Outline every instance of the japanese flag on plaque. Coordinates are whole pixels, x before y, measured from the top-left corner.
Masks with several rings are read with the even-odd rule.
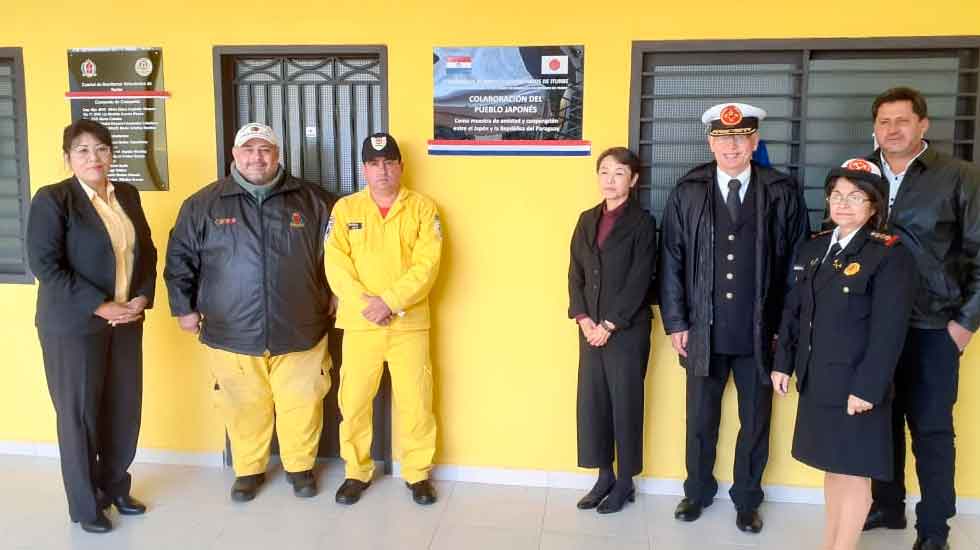
[[[568,74],[568,55],[563,55],[559,56],[541,56],[541,75]]]

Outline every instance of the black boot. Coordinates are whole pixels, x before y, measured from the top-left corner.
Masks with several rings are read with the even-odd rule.
[[[614,485],[612,490],[597,508],[598,514],[607,514],[619,512],[625,506],[626,502],[635,502],[635,488],[633,484],[632,478],[622,479],[621,477]]]
[[[598,479],[593,487],[577,504],[578,508],[584,510],[596,508],[602,501],[612,490],[616,482],[616,479],[611,468],[600,468]]]

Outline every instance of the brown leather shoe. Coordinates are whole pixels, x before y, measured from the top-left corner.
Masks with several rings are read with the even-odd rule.
[[[246,502],[255,498],[258,489],[265,482],[265,473],[237,477],[231,490],[231,500],[238,502]]]
[[[287,472],[287,477],[293,488],[294,496],[301,498],[310,498],[316,496],[318,492],[316,480],[312,470],[297,472]]]
[[[359,501],[363,493],[369,486],[371,482],[365,482],[355,479],[347,478],[338,489],[335,496],[336,503],[347,505],[352,505]]]
[[[406,485],[411,491],[414,502],[420,505],[431,505],[437,501],[437,495],[434,487],[428,479],[425,479],[412,484],[406,483]]]

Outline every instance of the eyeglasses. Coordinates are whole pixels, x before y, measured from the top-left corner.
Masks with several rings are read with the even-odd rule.
[[[110,156],[112,152],[112,148],[107,145],[101,144],[93,147],[86,145],[82,145],[71,148],[70,152],[73,156],[81,158],[87,158],[89,155],[94,153],[97,157],[104,158]]]
[[[839,206],[845,203],[849,206],[854,207],[861,206],[863,203],[871,201],[867,197],[854,193],[846,195],[846,196],[839,193],[833,193],[826,199],[829,204]]]

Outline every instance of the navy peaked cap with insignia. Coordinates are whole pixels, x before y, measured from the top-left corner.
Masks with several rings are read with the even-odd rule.
[[[361,151],[361,159],[364,164],[379,157],[389,160],[393,160],[402,161],[401,157],[400,150],[396,141],[390,134],[381,132],[370,135],[363,141]]]

